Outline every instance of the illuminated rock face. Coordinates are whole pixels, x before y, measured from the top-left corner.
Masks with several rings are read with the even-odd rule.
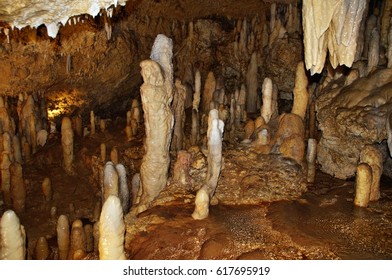
[[[26,26],[37,27],[42,24],[46,25],[49,37],[55,38],[58,32],[60,24],[65,25],[70,17],[83,14],[89,14],[95,17],[100,11],[100,9],[108,9],[110,6],[125,5],[126,0],[88,0],[84,1],[62,0],[49,1],[39,0],[32,1],[28,0],[20,0],[14,1],[8,0],[0,1],[0,21],[8,22],[13,27],[22,28]]]

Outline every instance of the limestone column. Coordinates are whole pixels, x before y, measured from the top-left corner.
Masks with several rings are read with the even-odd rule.
[[[173,121],[173,115],[170,107],[173,97],[173,82],[172,49],[173,47],[172,40],[161,34],[155,39],[151,54],[151,60],[145,60],[141,62],[141,72],[144,82],[140,89],[145,119],[145,129],[146,133],[145,146],[145,154],[143,158],[140,171],[143,190],[137,212],[141,212],[148,208],[149,204],[157,197],[162,189],[166,187],[170,158],[169,149],[172,135]]]

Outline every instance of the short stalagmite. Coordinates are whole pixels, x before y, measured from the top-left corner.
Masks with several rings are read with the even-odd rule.
[[[1,216],[0,227],[0,260],[24,260],[26,257],[26,237],[24,227],[21,225],[18,217],[13,210],[8,210]]]
[[[130,206],[130,194],[129,190],[128,185],[126,170],[123,164],[117,164],[116,163],[115,168],[117,172],[119,180],[119,184],[118,195],[120,199],[122,207],[124,214],[127,214],[129,210]]]
[[[56,230],[57,232],[57,241],[59,252],[59,259],[62,260],[66,260],[68,256],[69,249],[70,243],[70,235],[69,220],[67,216],[65,215],[60,215],[58,219],[57,224]]]
[[[62,121],[61,130],[61,138],[63,153],[63,167],[67,174],[72,175],[74,174],[73,164],[74,156],[73,147],[74,137],[71,120],[67,117],[64,117]]]
[[[104,260],[124,260],[126,259],[124,251],[124,244],[125,226],[123,218],[123,213],[120,200],[117,196],[110,195],[103,205],[99,223],[99,259]]]
[[[372,182],[372,171],[370,166],[366,163],[361,163],[357,166],[356,183],[356,187],[354,203],[356,206],[363,207],[367,207],[369,202],[371,186]]]
[[[380,197],[380,182],[381,176],[383,172],[383,162],[382,153],[375,146],[371,145],[367,145],[361,150],[360,157],[360,163],[365,163],[369,165],[371,169],[372,173],[372,180],[369,199],[371,201],[377,201]]]
[[[145,129],[146,133],[145,146],[145,154],[143,158],[140,170],[143,192],[137,212],[141,212],[148,208],[151,201],[156,198],[162,189],[166,187],[169,166],[170,162],[169,146],[171,141],[173,124],[173,115],[170,106],[173,96],[173,82],[172,49],[173,47],[172,40],[162,35],[158,35],[154,43],[151,54],[152,60],[146,60],[141,62],[142,74],[144,82],[140,89],[145,119]]]

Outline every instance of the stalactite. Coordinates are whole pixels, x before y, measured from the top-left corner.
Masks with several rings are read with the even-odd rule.
[[[338,65],[345,65],[351,67],[355,57],[357,43],[357,39],[364,10],[366,6],[366,0],[361,0],[339,1],[338,0],[328,1],[320,1],[304,0],[302,13],[304,34],[305,60],[306,68],[310,70],[311,74],[320,73],[324,67],[327,50],[330,52],[330,61],[335,69]]]

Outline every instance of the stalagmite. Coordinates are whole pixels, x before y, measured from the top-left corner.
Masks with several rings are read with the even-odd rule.
[[[38,131],[37,136],[37,145],[42,147],[46,144],[48,136],[48,132],[46,130],[42,129]]]
[[[136,98],[132,100],[131,108],[130,113],[131,111],[131,120],[134,120],[139,127],[141,120],[142,115],[141,117],[140,105],[138,99],[137,100]]]
[[[1,189],[5,206],[10,207],[12,203],[11,198],[11,190],[10,171],[10,167],[11,163],[8,154],[3,152],[2,157],[1,166],[0,164],[1,174]]]
[[[202,99],[202,105],[201,109],[203,113],[205,113],[209,112],[211,102],[213,99],[213,95],[215,91],[216,87],[216,80],[213,72],[209,72],[206,79],[205,83],[204,88]]]
[[[247,104],[246,109],[248,113],[253,113],[257,111],[257,107],[258,97],[257,90],[258,86],[257,73],[258,68],[257,61],[257,54],[258,53],[254,52],[251,57],[246,76],[246,83],[247,95],[246,100]]]
[[[101,162],[106,162],[106,145],[105,143],[101,143],[100,146],[100,158]]]
[[[1,217],[0,226],[0,260],[24,260],[26,257],[26,237],[24,227],[20,223],[19,219],[15,213],[15,212],[11,210],[7,210]]]
[[[193,213],[192,214],[192,218],[196,220],[201,220],[207,218],[209,214],[209,206],[210,202],[209,193],[205,184],[201,189],[197,192],[195,200],[195,209]]]
[[[302,119],[298,115],[290,113],[284,113],[279,118],[279,124],[278,129],[275,134],[272,143],[272,151],[277,152],[281,154],[285,157],[290,158],[301,164],[304,158],[305,152],[305,145],[304,140],[305,132],[304,123]]]
[[[113,162],[110,161],[105,164],[104,173],[104,180],[103,193],[102,191],[103,196],[102,203],[104,203],[109,196],[112,195],[118,196],[119,192],[118,183],[119,183],[119,179],[118,174],[113,163]]]
[[[59,259],[62,260],[66,260],[68,255],[70,242],[70,234],[69,221],[67,216],[65,215],[60,215],[57,222],[57,228],[56,226],[57,236],[57,241],[59,252]]]
[[[34,251],[35,259],[38,260],[45,260],[49,257],[50,253],[50,251],[48,243],[46,238],[44,237],[40,237],[37,241]]]
[[[119,184],[118,195],[119,196],[123,211],[124,214],[127,214],[129,210],[130,206],[130,195],[128,185],[126,170],[123,164],[117,164],[116,163],[115,168],[117,172],[119,180]]]
[[[306,115],[309,97],[307,88],[308,84],[308,80],[305,71],[304,64],[305,63],[301,62],[297,65],[296,71],[295,86],[293,92],[294,98],[293,96],[294,101],[292,111],[292,113],[297,115],[300,116],[304,121]]]
[[[244,128],[244,140],[249,140],[253,134],[255,130],[255,122],[253,120],[249,120],[246,124]]]
[[[12,207],[14,211],[18,214],[23,212],[25,211],[26,191],[25,185],[24,183],[22,166],[19,162],[14,162],[10,167],[10,171],[11,179],[10,183],[11,187],[11,193]]]
[[[61,138],[63,153],[63,160],[64,170],[65,170],[67,174],[72,175],[74,174],[73,163],[74,156],[73,149],[73,143],[74,141],[73,136],[74,138],[71,120],[67,117],[62,118],[61,131]]]
[[[56,206],[52,206],[50,209],[50,220],[51,222],[55,222],[58,218],[57,213],[57,208]]]
[[[137,212],[141,212],[148,208],[151,201],[158,196],[160,192],[166,185],[170,162],[169,147],[171,139],[171,134],[173,126],[173,115],[170,106],[173,96],[173,82],[172,49],[173,47],[172,40],[162,35],[158,35],[154,43],[151,54],[152,60],[146,60],[141,62],[142,73],[144,83],[141,87],[141,94],[145,119],[146,134],[145,145],[145,154],[143,158],[140,170],[143,192]]]
[[[380,37],[379,32],[377,27],[372,30],[369,45],[368,57],[367,74],[371,73],[371,72],[377,68],[379,61],[379,53]]]
[[[117,146],[113,146],[110,153],[110,158],[114,165],[118,164],[119,162],[119,154]]]
[[[184,109],[185,102],[185,98],[186,90],[179,79],[176,79],[175,84],[175,88],[172,107],[174,115],[174,122],[173,137],[171,145],[172,149],[177,152],[183,148],[184,138],[185,113],[185,107]]]
[[[356,189],[354,203],[356,206],[363,207],[367,207],[369,202],[371,185],[372,183],[372,172],[371,168],[368,164],[364,163],[360,163],[357,167],[356,182]]]
[[[126,259],[124,251],[124,243],[125,225],[123,219],[123,213],[120,200],[117,196],[110,195],[105,202],[102,209],[99,225],[99,260],[124,260]]]
[[[126,138],[128,142],[132,141],[133,137],[132,125],[131,127],[131,125],[127,125],[125,129]]]
[[[94,111],[90,111],[90,135],[94,135],[95,133],[95,116]]]
[[[208,209],[203,209],[209,206],[209,202],[213,196],[215,192],[220,174],[221,170],[222,162],[222,141],[224,129],[224,123],[218,117],[218,111],[214,109],[210,111],[209,115],[207,136],[208,142],[208,148],[207,163],[208,161],[206,183],[198,192],[196,196],[196,207],[194,212],[191,216],[195,219],[205,219],[208,215]],[[207,192],[208,200],[206,197],[206,192]]]
[[[177,159],[174,165],[173,170],[173,179],[183,185],[187,185],[190,181],[190,177],[189,173],[191,161],[191,154],[184,150],[182,150],[177,153]]]
[[[100,130],[101,132],[105,132],[106,130],[106,120],[102,119],[100,119]]]
[[[330,54],[330,60],[334,68],[338,65],[344,65],[351,67],[355,57],[357,43],[357,39],[363,14],[367,3],[365,0],[354,0],[342,1],[338,0],[322,1],[304,0],[302,12],[304,36],[305,60],[306,67],[312,74],[321,73],[324,66],[328,49]]]
[[[273,112],[272,109],[272,103],[273,87],[272,80],[268,77],[264,79],[262,87],[262,96],[263,104],[261,110],[261,115],[267,124],[270,120]]]
[[[308,140],[307,153],[306,158],[308,166],[307,175],[307,181],[309,184],[313,184],[315,180],[316,170],[316,160],[317,144],[317,140],[312,138],[309,138]]]
[[[72,224],[71,230],[70,241],[70,248],[68,254],[68,259],[73,260],[80,259],[84,257],[85,256],[86,248],[86,237],[82,221],[80,220],[75,220]]]
[[[53,194],[51,181],[49,177],[45,177],[42,183],[42,191],[44,195],[45,199],[47,202],[52,200]]]
[[[381,176],[383,172],[383,160],[381,152],[377,148],[372,145],[367,145],[361,150],[360,157],[360,163],[365,163],[369,165],[371,169],[372,174],[372,178],[370,192],[369,201],[377,201],[380,197],[380,182]]]

